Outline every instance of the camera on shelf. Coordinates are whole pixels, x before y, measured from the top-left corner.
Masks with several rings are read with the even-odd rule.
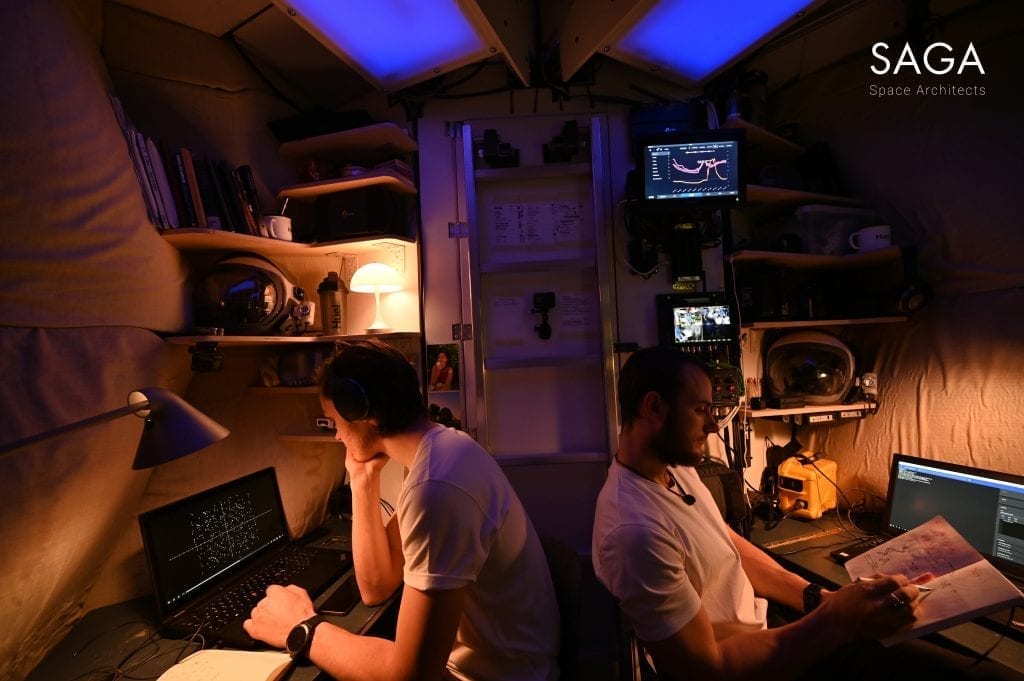
[[[533,306],[531,310],[531,314],[541,314],[542,318],[541,323],[533,328],[542,340],[547,340],[551,338],[552,330],[549,320],[548,314],[550,310],[556,306],[556,298],[554,292],[538,292],[533,294]]]
[[[495,168],[519,167],[519,150],[513,147],[508,143],[500,141],[500,136],[496,129],[485,129],[483,140],[474,140],[474,152],[478,166]]]

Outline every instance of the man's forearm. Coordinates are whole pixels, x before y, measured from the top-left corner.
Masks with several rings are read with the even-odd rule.
[[[389,597],[397,588],[401,581],[401,567],[395,565],[393,548],[390,544],[386,528],[380,520],[379,495],[379,485],[363,484],[353,484],[352,493],[353,503],[352,536],[353,558],[357,582],[363,600],[371,604],[378,603]]]

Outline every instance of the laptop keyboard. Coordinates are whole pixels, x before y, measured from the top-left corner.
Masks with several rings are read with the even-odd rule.
[[[830,552],[831,558],[841,565],[854,557],[864,553],[875,547],[880,545],[887,541],[889,537],[882,535],[877,535],[859,542],[845,546]]]
[[[266,589],[269,585],[276,584],[286,585],[292,583],[314,560],[315,550],[300,546],[290,546],[272,561],[202,607],[197,609],[179,622],[179,626],[197,629],[217,629],[241,615],[248,616],[257,603],[265,596]]]

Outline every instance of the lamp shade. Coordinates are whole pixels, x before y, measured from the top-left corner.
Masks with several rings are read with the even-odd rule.
[[[373,322],[367,329],[367,333],[379,333],[390,329],[381,316],[380,293],[393,293],[401,290],[403,285],[402,278],[395,269],[385,264],[377,262],[371,262],[360,267],[353,275],[349,287],[351,291],[361,293],[373,293],[375,297],[375,317]]]
[[[349,287],[351,291],[363,293],[390,293],[399,291],[402,287],[402,279],[398,272],[388,265],[377,262],[371,262],[360,267],[353,275]]]
[[[160,387],[149,387],[132,392],[129,396],[129,405],[138,407],[137,415],[145,418],[145,424],[132,469],[144,469],[186,456],[225,438],[231,432],[193,407],[174,393]]]
[[[132,468],[137,470],[154,466],[191,454],[226,437],[230,431],[200,412],[174,393],[159,387],[149,387],[130,392],[127,406],[65,425],[15,441],[0,445],[0,455],[83,428],[131,414],[135,414],[147,419]]]

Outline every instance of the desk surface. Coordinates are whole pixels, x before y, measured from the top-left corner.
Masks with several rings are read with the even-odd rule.
[[[129,677],[154,679],[179,660],[198,650],[201,646],[177,639],[159,637],[155,627],[156,609],[152,597],[144,597],[95,609],[86,614],[30,674],[25,681],[51,681],[108,678],[115,669],[121,669]],[[354,633],[363,634],[373,627],[394,602],[390,601],[379,606],[371,607],[359,602],[346,616],[326,616],[328,621]],[[333,518],[324,526],[329,532],[309,545],[350,552],[349,525],[347,521]],[[285,678],[291,681],[311,681],[319,676],[319,669],[307,663],[293,667]],[[353,575],[350,569],[315,599],[314,605],[319,606],[342,584]]]
[[[837,587],[849,583],[850,579],[844,567],[829,558],[829,552],[840,545],[857,541],[846,529],[854,529],[846,520],[841,526],[834,513],[813,521],[790,518],[782,521],[774,528],[768,531],[763,520],[757,519],[751,531],[750,539],[788,568],[800,573],[807,578],[827,586]],[[1002,611],[986,618],[990,625],[986,626],[975,621],[955,626],[932,635],[937,636],[976,653],[987,653],[987,657],[1024,675],[1024,633],[1010,629],[1008,622],[1010,611]],[[997,632],[998,624],[1005,624],[1005,628]]]

